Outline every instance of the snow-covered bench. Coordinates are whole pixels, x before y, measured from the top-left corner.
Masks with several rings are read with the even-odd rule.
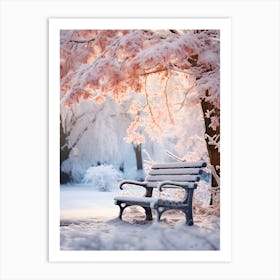
[[[157,220],[160,221],[161,216],[165,211],[173,209],[180,210],[184,212],[186,216],[186,223],[189,225],[193,225],[192,201],[193,197],[193,192],[197,187],[197,183],[200,179],[200,176],[204,167],[206,167],[206,163],[202,161],[197,162],[181,162],[159,163],[153,164],[144,182],[126,180],[121,182],[119,186],[122,191],[124,185],[132,185],[144,187],[146,190],[145,196],[143,197],[118,196],[114,198],[115,204],[119,206],[120,208],[119,218],[122,219],[123,212],[126,207],[135,205],[143,207],[145,210],[146,216],[146,220],[152,220],[152,209],[157,210]],[[157,197],[153,197],[153,189],[156,188],[160,191],[164,188],[183,188],[185,191],[185,195],[183,201],[174,201],[167,199],[161,199]]]

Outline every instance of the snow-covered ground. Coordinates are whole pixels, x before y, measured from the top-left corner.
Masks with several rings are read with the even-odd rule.
[[[61,250],[219,250],[220,238],[220,221],[218,217],[197,215],[194,216],[194,226],[186,226],[184,214],[175,211],[164,213],[159,224],[155,219],[152,221],[145,221],[144,211],[139,207],[129,207],[125,210],[122,221],[118,220],[119,207],[114,204],[113,197],[120,194],[120,190],[113,190],[109,192],[101,192],[94,188],[89,184],[80,184],[78,185],[65,185],[61,186],[60,196],[61,206],[61,224],[60,228]]]

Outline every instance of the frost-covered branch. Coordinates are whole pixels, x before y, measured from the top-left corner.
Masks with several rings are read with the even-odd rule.
[[[216,135],[216,133],[213,137],[209,136],[211,135],[205,134],[205,139],[207,139],[209,145],[215,146],[213,147],[218,150],[219,152],[220,150],[220,135]]]
[[[171,157],[179,161],[185,162],[185,159],[179,157],[170,152],[171,151],[165,150],[166,154]]]
[[[213,165],[210,165],[210,167],[212,174],[214,177],[218,185],[218,188],[220,188],[220,178],[217,173],[215,167],[214,169]]]
[[[170,78],[168,75],[166,82],[165,81],[164,92],[165,102],[168,113],[169,118],[171,123],[174,124],[174,122],[175,124],[174,119],[171,112],[168,98],[168,94],[167,90],[168,82]]]
[[[145,86],[144,91],[145,89],[146,103],[147,103],[150,115],[151,118],[153,123],[160,131],[162,130],[155,118],[154,114],[153,113],[152,107],[149,101],[149,97],[147,87],[147,76],[145,79]]]

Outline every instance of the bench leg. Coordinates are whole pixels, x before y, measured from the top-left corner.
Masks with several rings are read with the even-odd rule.
[[[186,219],[186,223],[190,226],[194,225],[193,224],[193,219],[192,206],[193,194],[193,190],[188,190],[187,205],[188,203],[188,205],[185,211]]]
[[[146,220],[152,220],[153,219],[152,214],[151,208],[149,207],[143,207],[145,210],[146,216]]]
[[[161,216],[165,210],[159,210],[159,208],[156,208],[157,214],[157,220],[159,223]]]
[[[123,203],[118,204],[119,208],[120,206],[119,219],[122,220],[122,215],[124,210],[128,205],[125,204],[125,206],[120,205]]]
[[[188,225],[191,226],[193,225],[193,219],[188,219],[187,222]]]
[[[194,225],[193,224],[193,219],[192,210],[187,209],[189,210],[185,211],[184,211],[186,218],[186,224],[188,224],[190,226]]]

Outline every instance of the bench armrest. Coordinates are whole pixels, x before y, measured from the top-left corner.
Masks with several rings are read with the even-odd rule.
[[[141,186],[146,188],[147,182],[143,182],[128,180],[124,180],[126,181],[121,181],[119,185],[119,187],[122,191],[123,189],[123,185],[128,184]]]
[[[195,183],[185,183],[181,182],[167,181],[163,181],[158,184],[158,190],[161,191],[162,191],[162,188],[175,188],[180,187],[184,189],[193,189],[197,188],[197,184]]]

